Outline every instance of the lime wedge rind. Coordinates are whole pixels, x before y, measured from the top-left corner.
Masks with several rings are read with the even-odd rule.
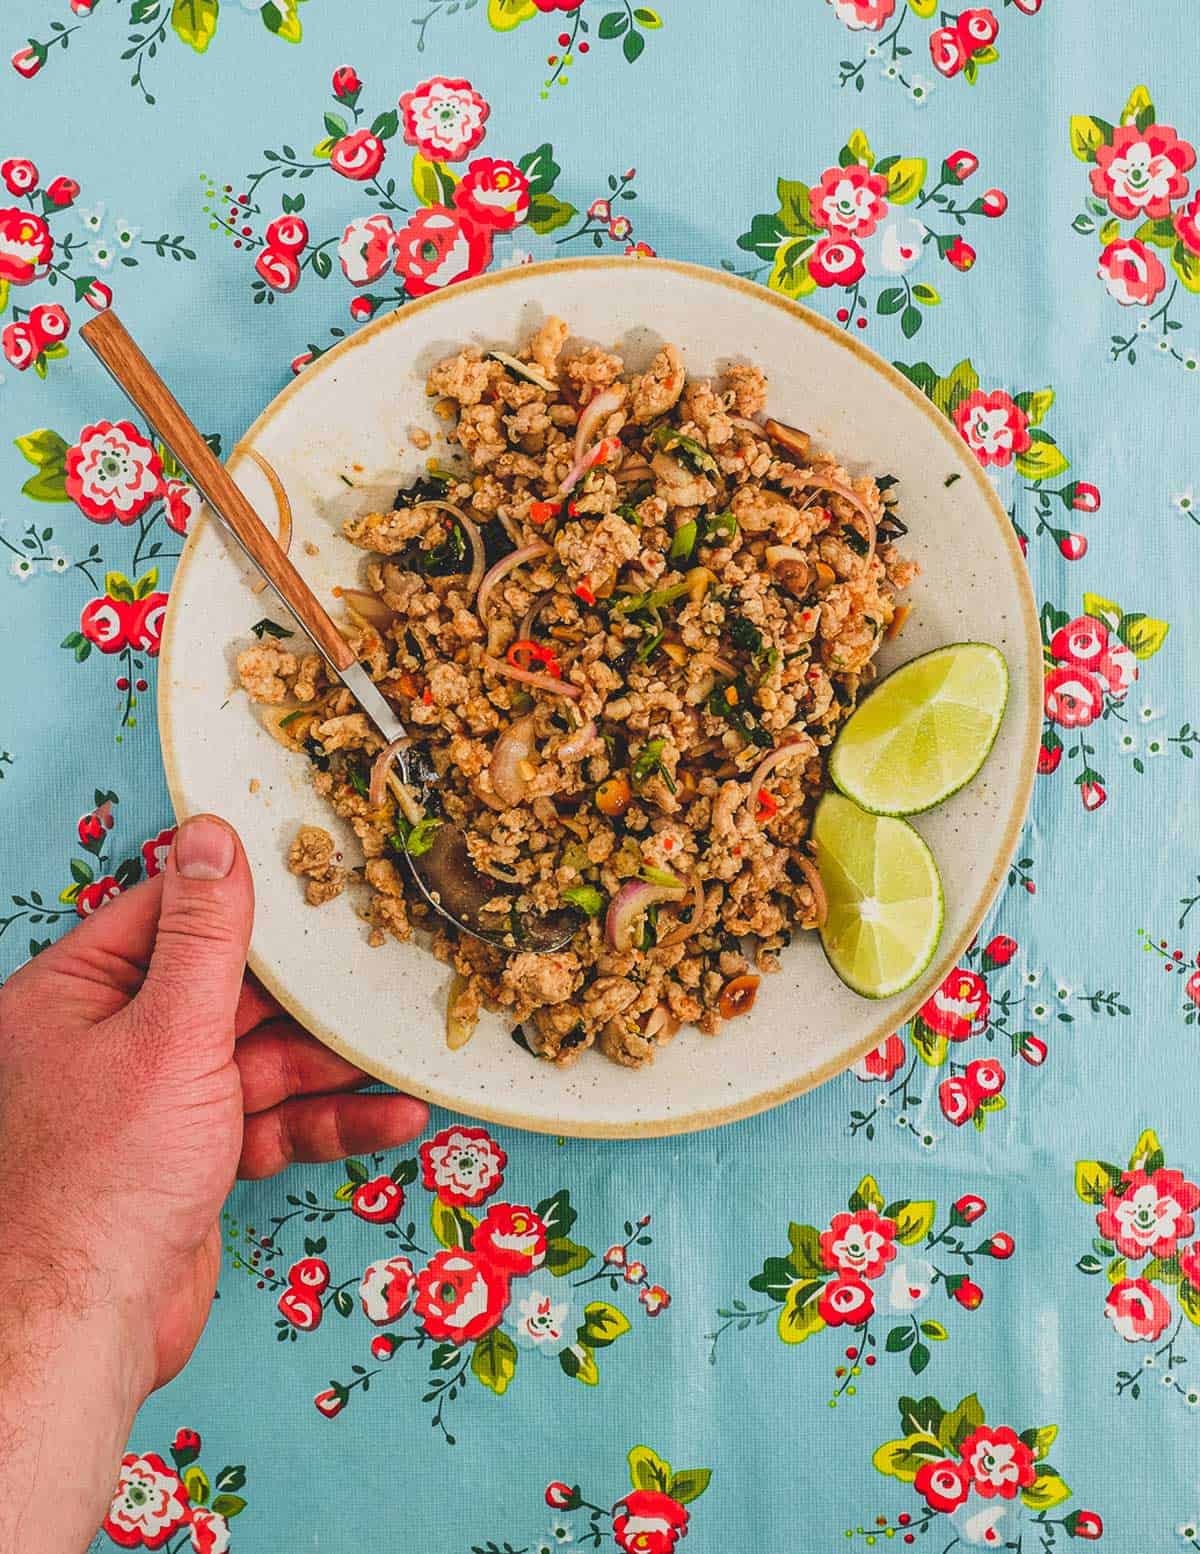
[[[1003,654],[988,644],[966,641],[933,650],[897,669],[866,697],[841,730],[830,759],[829,774],[837,789],[869,813],[892,817],[922,813],[951,797],[976,776],[994,745],[1007,704],[1008,676]]]
[[[928,967],[938,947],[944,918],[944,896],[935,860],[923,838],[903,819],[869,813],[839,794],[828,793],[817,808],[812,830],[817,863],[828,899],[828,914],[820,933],[824,950],[834,972],[855,994],[875,1000],[890,998],[912,985]],[[874,850],[873,893],[869,897],[841,866],[840,855],[847,850],[861,856],[868,847]]]

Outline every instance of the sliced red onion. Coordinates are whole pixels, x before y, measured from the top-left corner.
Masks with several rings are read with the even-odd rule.
[[[639,880],[632,880],[622,886],[610,903],[605,922],[605,932],[608,943],[617,951],[627,951],[632,948],[636,926],[648,908],[661,902],[678,902],[684,898],[685,886],[671,887],[655,886]]]
[[[691,885],[692,894],[690,903],[692,908],[691,917],[685,922],[680,922],[659,940],[659,948],[667,948],[686,941],[700,926],[705,907],[705,895],[703,881],[698,878],[694,878]]]
[[[516,567],[551,553],[551,547],[541,541],[535,541],[521,547],[499,560],[482,578],[476,599],[476,610],[481,620],[486,623],[488,602],[496,586]]]
[[[847,484],[810,472],[801,474],[799,483],[806,488],[818,491],[824,491],[841,498],[853,506],[863,519],[868,548],[865,558],[868,564],[875,554],[876,542],[876,520],[864,503],[863,499]]]
[[[486,562],[484,545],[478,526],[459,505],[435,498],[419,505],[444,511],[452,515],[461,526],[469,539],[472,550],[472,563],[465,586],[469,598],[473,598],[484,576]]]
[[[819,928],[825,923],[828,913],[828,899],[816,863],[804,853],[797,853],[793,855],[797,867],[803,875],[813,894],[816,917],[816,924]]]
[[[378,809],[384,803],[386,786],[390,783],[400,809],[410,823],[415,824],[422,818],[423,812],[407,789],[391,771],[398,752],[410,746],[413,740],[407,736],[400,736],[389,743],[376,757],[371,768],[368,801],[372,808]]]
[[[520,764],[527,761],[534,747],[534,716],[529,714],[514,721],[497,742],[490,762],[489,773],[493,790],[509,807],[520,803],[528,789],[528,781],[520,772]]]
[[[571,469],[560,484],[557,495],[564,496],[571,491],[585,473],[611,456],[620,445],[618,438],[605,438],[588,449],[581,457],[577,457]]]
[[[767,777],[774,768],[784,760],[807,749],[808,740],[795,740],[774,748],[754,769],[750,776],[749,789],[751,800],[752,812],[757,814],[757,796]]]
[[[396,613],[375,593],[358,589],[340,589],[340,597],[347,608],[359,616],[370,626],[382,633],[387,631],[396,619]]]
[[[573,700],[578,699],[582,693],[580,687],[566,681],[556,679],[550,675],[523,670],[485,654],[482,660],[482,668],[487,671]]]
[[[625,398],[624,391],[611,387],[595,396],[583,410],[577,425],[574,447],[574,460],[578,463],[589,445],[593,434],[603,419],[621,408]]]
[[[580,756],[597,737],[597,726],[595,720],[590,720],[560,744],[555,752],[556,756],[570,760]]]

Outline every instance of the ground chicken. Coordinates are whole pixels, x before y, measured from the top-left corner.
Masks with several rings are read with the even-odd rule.
[[[287,680],[297,673],[297,660],[295,655],[272,644],[264,644],[241,651],[237,656],[236,665],[240,682],[253,702],[276,704],[283,702],[288,694]]]

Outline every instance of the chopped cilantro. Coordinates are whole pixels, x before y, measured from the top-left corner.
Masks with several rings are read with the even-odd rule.
[[[644,952],[653,949],[657,942],[657,926],[659,911],[658,905],[652,905],[647,909],[644,917],[641,948]]]
[[[890,474],[875,476],[875,483],[878,491],[882,494],[891,489],[899,483],[899,478]]]
[[[724,719],[730,723],[753,744],[759,747],[770,747],[773,743],[771,735],[760,726],[753,706],[751,689],[743,677],[733,680],[720,681],[709,694],[707,708],[710,714]]]
[[[597,917],[604,905],[604,897],[593,885],[582,884],[563,890],[563,899],[581,910],[589,917]]]
[[[287,639],[292,637],[296,634],[290,629],[283,627],[267,618],[263,618],[254,624],[250,629],[257,639],[261,641],[266,636],[279,640]]]
[[[314,738],[309,737],[304,743],[304,748],[311,762],[322,772],[328,771],[330,763],[330,757],[325,751],[323,746]]]
[[[666,742],[662,737],[648,740],[632,764],[631,772],[634,783],[639,785],[658,772],[671,793],[676,792],[676,785],[662,763]]]
[[[948,474],[944,481],[944,487],[949,488],[961,478],[961,472],[953,472]]]
[[[410,486],[399,490],[394,501],[393,510],[397,510],[413,507],[432,500],[444,500],[451,482],[451,475],[444,473],[430,473],[420,477]]]
[[[744,617],[735,616],[728,623],[729,636],[734,647],[756,655],[762,648],[762,632]]]
[[[855,553],[861,557],[867,555],[869,548],[869,541],[852,524],[843,524],[841,531],[841,536],[844,541]]]
[[[637,511],[635,506],[627,501],[616,508],[616,514],[628,523],[636,527],[640,527],[642,522],[641,516]]]
[[[439,544],[428,550],[421,550],[418,555],[418,567],[425,576],[435,577],[452,575],[466,570],[467,542],[460,525],[454,521],[447,525],[445,537]]]
[[[305,716],[309,715],[307,709],[303,708],[299,708],[279,720],[277,726],[281,729],[286,728],[299,719]]]
[[[347,779],[356,793],[365,797],[369,794],[368,780],[357,763],[347,763],[345,770]]]

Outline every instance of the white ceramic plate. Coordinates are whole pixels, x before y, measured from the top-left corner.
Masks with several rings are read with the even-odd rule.
[[[417,943],[370,949],[350,892],[318,910],[307,907],[283,860],[299,823],[339,826],[311,788],[307,763],[276,745],[232,687],[234,649],[263,614],[290,620],[272,593],[251,594],[254,574],[212,518],[198,520],[175,579],[161,656],[159,708],[168,779],[177,815],[216,811],[239,827],[254,871],[259,897],[250,964],[278,999],[325,1042],[398,1087],[480,1118],[546,1132],[591,1136],[654,1135],[699,1129],[763,1110],[829,1078],[895,1030],[951,969],[998,888],[1017,841],[1034,774],[1039,723],[1040,645],[1032,593],[1012,531],[988,482],[947,421],[890,367],[825,321],[757,286],[682,263],[610,260],[566,260],[491,275],[405,307],[363,329],[309,368],[271,404],[246,436],[283,478],[296,516],[292,556],[320,597],[357,580],[364,558],[340,537],[340,518],[373,504],[345,484],[413,477],[428,457],[410,446],[407,430],[420,425],[441,432],[422,390],[429,365],[467,342],[511,348],[551,312],[567,319],[575,338],[617,346],[632,369],[644,366],[663,339],[679,344],[691,374],[709,374],[730,360],[756,360],[769,374],[771,413],[807,429],[852,469],[899,476],[908,552],[922,564],[910,620],[881,656],[885,668],[939,645],[970,637],[995,643],[1009,662],[1011,695],[999,738],[981,776],[947,804],[916,822],[940,861],[947,913],[939,952],[919,986],[883,1004],[862,1000],[844,988],[827,965],[815,935],[803,935],[782,957],[783,971],[763,980],[755,1009],[712,1040],[686,1029],[643,1071],[628,1071],[591,1052],[565,1071],[536,1061],[512,1041],[505,1021],[487,1014],[469,1045],[452,1053],[443,1040],[448,970]],[[259,468],[236,451],[230,467],[265,515],[276,508]],[[342,831],[347,855],[357,857],[353,836]]]

